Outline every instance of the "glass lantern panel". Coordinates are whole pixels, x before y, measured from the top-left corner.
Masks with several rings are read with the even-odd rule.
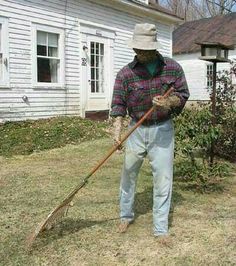
[[[205,56],[217,56],[217,48],[215,47],[206,47],[205,50]]]
[[[224,59],[228,59],[228,50],[224,49],[222,49],[221,52],[221,57],[226,58]]]

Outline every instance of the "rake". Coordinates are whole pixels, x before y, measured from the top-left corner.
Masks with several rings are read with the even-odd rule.
[[[104,158],[100,161],[82,181],[78,186],[76,186],[72,192],[68,194],[66,198],[55,208],[50,212],[46,219],[41,222],[32,233],[28,236],[27,241],[27,245],[29,249],[32,246],[34,241],[39,234],[46,230],[50,230],[60,219],[62,217],[66,215],[71,204],[70,204],[73,198],[77,193],[79,190],[85,186],[89,179],[107,160],[114,152],[120,148],[122,144],[132,133],[132,132],[144,122],[144,120],[148,118],[154,110],[154,106],[147,111],[147,112],[121,139],[120,143],[114,145]],[[173,87],[172,87],[167,90],[167,91],[163,96],[163,97],[167,97],[174,91]]]

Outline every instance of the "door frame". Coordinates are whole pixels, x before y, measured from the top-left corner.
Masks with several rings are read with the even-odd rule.
[[[106,102],[106,107],[98,110],[109,110],[111,102],[114,80],[114,72],[113,51],[114,47],[115,31],[107,28],[106,26],[101,25],[83,21],[79,21],[80,33],[80,61],[81,59],[80,66],[80,102],[81,106],[80,107],[80,113],[82,117],[85,117],[85,112],[93,110],[87,110],[88,103],[89,99],[104,99]],[[106,58],[105,62],[107,65],[104,70],[104,75],[107,77],[105,87],[105,93],[100,95],[98,94],[91,95],[91,94],[88,90],[89,86],[88,81],[88,70],[90,70],[87,63],[89,59],[85,49],[89,49],[88,42],[91,40],[97,40],[99,43],[99,40],[104,41],[107,47]]]

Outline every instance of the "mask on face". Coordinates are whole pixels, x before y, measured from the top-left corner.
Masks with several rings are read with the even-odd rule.
[[[157,55],[157,51],[155,50],[144,50],[134,49],[134,51],[137,55],[137,58],[140,63],[148,63],[153,61],[157,58],[156,53]]]

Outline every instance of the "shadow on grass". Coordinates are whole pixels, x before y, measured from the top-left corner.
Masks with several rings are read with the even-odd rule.
[[[226,186],[224,182],[223,184],[222,180],[219,181],[219,180],[204,182],[199,182],[192,180],[187,180],[183,179],[182,181],[179,177],[178,181],[176,181],[176,184],[180,190],[187,191],[191,191],[191,192],[203,194],[204,193],[213,193],[217,192],[218,193],[222,193],[226,190]]]
[[[153,188],[151,187],[147,187],[144,191],[136,194],[135,203],[135,207],[136,218],[141,215],[143,215],[151,211],[152,210],[153,200]],[[172,226],[173,221],[174,217],[174,211],[175,207],[181,204],[185,201],[185,199],[179,192],[175,191],[173,191],[172,196],[172,200],[170,212],[169,217],[169,226]]]
[[[36,239],[31,251],[35,249],[39,249],[40,247],[45,246],[58,239],[63,237],[77,232],[85,228],[93,227],[93,226],[106,223],[110,221],[114,221],[119,219],[118,217],[116,218],[101,220],[89,220],[79,219],[67,218],[63,218],[63,220],[50,230],[44,232]]]
[[[75,219],[66,217],[53,228],[51,230],[43,232],[36,240],[33,246],[31,251],[39,249],[44,246],[46,246],[52,242],[69,235],[78,232],[83,229],[106,223],[112,221],[119,220],[119,217],[109,219],[101,220],[93,220]],[[152,187],[148,187],[143,191],[136,194],[135,203],[135,209],[136,217],[141,216],[139,215],[144,215],[152,210]],[[175,206],[180,205],[185,200],[183,196],[179,193],[173,190],[172,199],[172,204],[169,217],[169,224],[171,227],[173,220],[174,214],[174,210]]]
[[[173,223],[174,219],[174,215],[175,213],[174,211],[175,207],[181,205],[185,200],[185,198],[181,195],[182,194],[176,191],[173,191],[172,197],[172,201],[170,210],[169,219],[169,226],[171,227]]]
[[[40,249],[41,247],[49,245],[50,243],[59,239],[80,231],[86,228],[92,227],[98,225],[104,224],[108,222],[113,221],[119,220],[119,217],[109,219],[99,220],[89,220],[73,218],[65,217],[62,221],[55,225],[55,227],[50,230],[43,232],[36,240],[33,246],[32,252],[35,249]],[[134,206],[136,218],[141,215],[144,215],[148,213],[152,210],[153,200],[153,190],[152,186],[147,186],[142,192],[136,193],[135,198],[135,206]],[[185,199],[180,193],[174,190],[172,194],[172,201],[169,218],[169,225],[171,226],[173,222],[174,216],[174,211],[175,207],[181,204]]]

